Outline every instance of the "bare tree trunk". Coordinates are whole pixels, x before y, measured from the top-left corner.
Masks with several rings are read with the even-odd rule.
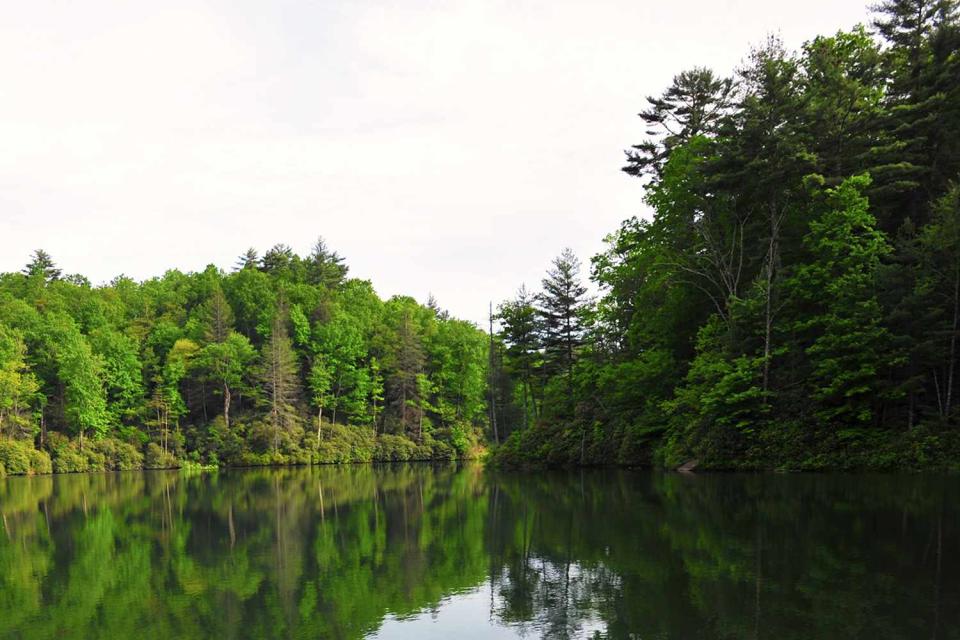
[[[204,424],[209,422],[206,403],[205,382],[201,382],[201,399],[203,408]]]
[[[495,444],[499,445],[499,436],[496,415],[495,374],[495,350],[494,346],[492,302],[490,302],[489,311],[489,337],[490,341],[489,352],[489,356],[490,372],[489,377],[490,399],[490,415]]]
[[[225,423],[227,430],[229,430],[230,424],[230,420],[229,415],[231,400],[231,393],[229,387],[225,381],[224,386],[224,415]]]
[[[764,341],[763,368],[763,375],[762,388],[765,393],[768,389],[769,383],[770,355],[771,351],[772,317],[772,274],[773,270],[772,265],[767,265],[765,301],[765,319],[764,324],[765,328]]]
[[[323,408],[321,404],[318,409],[318,423],[317,438],[318,448],[321,442],[322,428],[322,418]]]
[[[779,248],[779,231],[782,218],[782,214],[778,213],[775,202],[770,202],[770,235],[765,272],[766,285],[765,290],[764,346],[762,388],[765,394],[769,388],[769,381],[770,363],[772,351],[772,328],[774,315],[773,302],[773,292]]]
[[[953,307],[953,319],[949,353],[948,373],[946,385],[945,418],[950,415],[952,407],[952,394],[954,386],[954,380],[956,360],[957,335],[960,328],[960,260],[958,260],[955,269],[955,275]]]
[[[524,429],[529,428],[528,405],[528,396],[527,383],[525,379],[522,386],[523,388],[523,398],[524,420]]]
[[[342,390],[342,377],[338,377],[337,386],[337,390],[334,396],[334,399],[332,411],[332,423],[336,424],[337,410],[339,402],[339,398],[341,394]]]

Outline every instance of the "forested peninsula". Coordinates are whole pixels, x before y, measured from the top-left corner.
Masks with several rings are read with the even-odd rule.
[[[228,274],[212,266],[196,274],[176,271],[139,283],[123,276],[95,288],[81,275],[63,275],[49,255],[37,250],[23,272],[0,275],[0,470],[10,474],[154,468],[450,459],[472,455],[484,439],[488,337],[472,323],[454,319],[431,302],[425,306],[406,296],[380,300],[369,282],[350,278],[344,260],[319,240],[308,257],[297,256],[289,246],[277,245],[261,256],[251,248]]]
[[[651,136],[627,150],[626,173],[644,181],[650,216],[626,220],[590,264],[590,276],[601,290],[596,300],[587,300],[573,255],[560,256],[540,295],[523,291],[499,307],[504,348],[497,352],[497,367],[510,381],[497,386],[504,425],[520,425],[496,455],[503,464],[655,464],[672,467],[696,460],[702,469],[956,468],[960,462],[957,353],[960,322],[960,24],[955,0],[885,0],[871,9],[869,24],[810,40],[794,53],[773,37],[751,50],[733,77],[722,77],[703,67],[682,71],[640,114]]]
[[[164,467],[451,459],[475,455],[491,445],[493,463],[506,466],[623,464],[714,469],[960,469],[960,388],[960,23],[957,0],[886,0],[873,9],[868,25],[813,39],[791,52],[774,36],[752,49],[731,78],[702,67],[682,71],[640,114],[650,136],[628,149],[624,173],[642,182],[650,215],[625,220],[586,267],[567,249],[554,260],[540,286],[492,307],[489,328],[454,319],[432,301],[423,306],[407,296],[381,301],[369,282],[349,278],[343,259],[320,240],[306,258],[284,245],[244,254],[230,272],[212,266],[197,274],[175,271],[139,283],[125,277],[94,287],[82,276],[62,274],[50,256],[39,250],[21,272],[0,275],[0,473],[34,473]]]

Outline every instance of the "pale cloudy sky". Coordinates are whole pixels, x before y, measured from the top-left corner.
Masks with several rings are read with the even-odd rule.
[[[509,297],[523,281],[535,287],[551,258],[568,245],[586,262],[623,218],[643,212],[640,183],[620,172],[624,148],[644,137],[639,112],[645,95],[660,92],[677,71],[700,64],[728,74],[765,34],[779,31],[788,46],[868,20],[865,0],[749,1],[550,0],[368,1],[221,0],[184,2],[0,0],[0,271],[20,270],[34,248],[45,248],[66,272],[82,272],[98,283],[121,273],[144,279],[172,267],[197,271],[210,262],[227,269],[249,245],[261,251],[283,241],[304,255],[319,234],[347,259],[353,276],[371,279],[382,296],[406,292],[424,301],[431,291],[454,314],[481,322],[489,301]]]

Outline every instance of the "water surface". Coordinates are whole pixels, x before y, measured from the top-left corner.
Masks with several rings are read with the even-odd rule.
[[[960,479],[927,476],[779,475],[686,475],[617,471],[523,474],[495,473],[475,467],[414,465],[395,467],[352,466],[222,471],[198,476],[166,471],[0,479],[0,638],[588,638],[675,639],[700,638],[851,639],[960,638]]]

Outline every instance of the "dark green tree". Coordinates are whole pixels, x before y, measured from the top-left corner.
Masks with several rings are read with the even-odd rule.
[[[571,249],[567,248],[555,259],[542,282],[542,292],[537,296],[538,312],[540,317],[545,366],[550,373],[565,372],[568,388],[572,388],[574,367],[577,349],[581,345],[585,334],[584,315],[587,306],[586,289],[580,281],[580,262]]]
[[[40,277],[46,282],[58,280],[61,276],[61,270],[57,268],[50,255],[40,248],[33,252],[31,260],[26,266],[23,271],[24,275]]]
[[[308,280],[311,284],[324,286],[328,289],[334,289],[342,284],[348,273],[348,268],[339,254],[329,249],[321,236],[315,243],[307,260],[307,266]]]
[[[520,379],[524,416],[524,427],[529,426],[531,415],[538,416],[540,412],[535,382],[541,362],[540,343],[540,318],[535,304],[536,300],[523,286],[519,290],[515,299],[503,303],[499,306],[497,315],[502,327],[500,335],[507,345],[507,355],[511,373]]]
[[[698,136],[712,136],[718,131],[721,120],[730,112],[734,102],[734,84],[731,79],[718,77],[708,68],[696,67],[674,76],[671,86],[659,97],[646,97],[649,107],[639,114],[649,129],[646,133],[652,137],[626,151],[627,164],[622,171],[634,176],[659,175],[672,149]]]

